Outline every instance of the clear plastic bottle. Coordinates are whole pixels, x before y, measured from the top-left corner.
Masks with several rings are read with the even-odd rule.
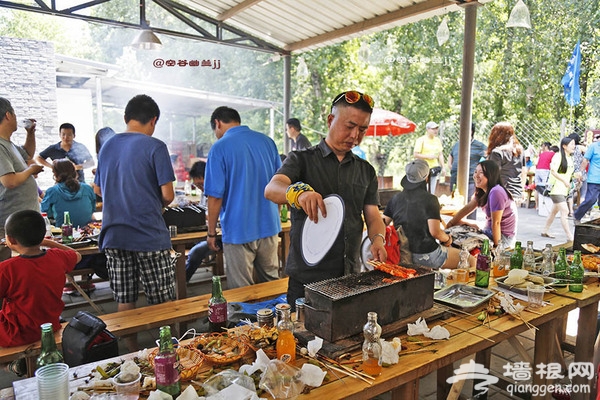
[[[192,190],[191,185],[191,181],[190,183],[189,179],[186,179],[184,185],[184,194],[187,196],[191,195]]]
[[[469,252],[466,248],[465,246],[462,246],[459,256],[460,260],[457,268],[469,270],[470,266],[468,261],[470,253]]]
[[[490,271],[491,261],[489,245],[489,240],[485,239],[483,243],[481,252],[477,255],[476,271],[475,286],[486,288],[489,286]]]
[[[52,232],[52,226],[48,217],[47,213],[43,212],[41,214],[44,220],[46,228],[45,238],[47,239],[51,239],[53,237]]]
[[[212,276],[212,296],[209,300],[209,308],[208,312],[209,324],[209,330],[212,332],[223,332],[223,328],[226,327],[227,321],[227,301],[223,295],[220,276]]]
[[[362,369],[366,373],[373,376],[376,376],[380,374],[382,369],[382,347],[380,341],[380,336],[382,331],[381,327],[377,322],[377,312],[369,312],[367,316],[367,323],[364,325],[363,330],[364,340],[362,349],[363,357]]]
[[[552,244],[546,244],[542,254],[541,274],[545,276],[548,276],[554,272],[553,253]]]
[[[535,256],[533,246],[533,241],[527,241],[527,245],[525,251],[523,255],[523,269],[524,269],[530,272],[533,272],[535,268]]]
[[[53,327],[51,323],[45,323],[41,325],[41,352],[36,361],[36,367],[39,368],[51,364],[64,362],[64,358],[61,352],[57,348],[54,336]]]
[[[65,244],[69,244],[73,242],[73,227],[71,223],[69,211],[65,211],[64,216],[63,223],[61,227],[62,233],[62,243]]]
[[[159,333],[159,350],[154,360],[154,366],[157,389],[169,394],[174,397],[179,395],[181,391],[179,372],[177,368],[179,363],[177,354],[174,348],[171,335],[171,331],[169,326],[161,326]]]
[[[583,290],[583,283],[584,273],[585,273],[581,258],[581,251],[577,250],[578,251],[574,251],[574,255],[573,260],[569,269],[569,277],[570,281],[568,286],[570,292],[581,293]]]
[[[276,344],[277,358],[278,359],[287,363],[291,363],[295,362],[296,356],[296,344],[293,332],[294,328],[293,322],[291,320],[291,308],[289,307],[281,310],[281,317],[277,323],[278,335]]]

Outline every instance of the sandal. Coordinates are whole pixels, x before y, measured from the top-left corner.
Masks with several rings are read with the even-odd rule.
[[[27,374],[27,370],[26,361],[23,357],[13,361],[8,365],[8,369],[19,377],[23,377]]]
[[[547,238],[555,238],[555,236],[553,236],[547,233],[541,233],[541,236]]]

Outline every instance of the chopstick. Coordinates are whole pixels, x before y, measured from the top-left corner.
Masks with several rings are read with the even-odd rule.
[[[375,378],[357,371],[351,369],[340,364],[339,368],[329,363],[326,363],[318,359],[323,356],[316,355],[318,356],[310,359],[313,359],[325,367],[347,375],[353,378],[362,380],[372,386],[372,382],[365,378],[368,377],[374,380]]]

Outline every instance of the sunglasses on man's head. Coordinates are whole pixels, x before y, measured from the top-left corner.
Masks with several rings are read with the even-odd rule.
[[[342,93],[335,98],[332,103],[332,108],[337,103],[343,98],[348,104],[354,104],[358,102],[362,99],[372,110],[374,106],[374,101],[372,97],[367,94],[363,94],[357,91],[347,91]]]

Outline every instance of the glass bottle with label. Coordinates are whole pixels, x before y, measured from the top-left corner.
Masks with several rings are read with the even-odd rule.
[[[174,348],[171,333],[170,326],[161,326],[159,333],[159,350],[154,360],[154,366],[157,389],[166,393],[174,397],[179,395],[181,391],[179,371],[178,370],[179,363],[177,354]]]
[[[542,254],[541,274],[545,276],[548,276],[554,272],[553,253],[552,244],[546,244]]]
[[[289,307],[281,310],[281,317],[277,323],[278,335],[276,344],[277,358],[278,359],[287,363],[291,363],[295,361],[296,357],[296,342],[293,334],[294,326],[291,320],[291,308]]]
[[[475,285],[479,287],[486,288],[489,286],[490,271],[491,263],[489,244],[489,239],[484,239],[481,252],[477,256]]]
[[[223,328],[226,327],[227,319],[227,301],[223,295],[220,276],[212,276],[212,296],[209,300],[209,308],[208,312],[209,324],[209,330],[212,332],[223,332]]]
[[[61,352],[57,348],[55,340],[54,335],[53,327],[51,323],[45,323],[41,325],[41,352],[36,361],[36,367],[39,368],[46,365],[57,363],[64,363],[64,358]]]
[[[515,248],[511,256],[510,261],[510,269],[521,269],[523,265],[523,257],[522,252],[521,243],[522,242],[518,241],[515,244]]]
[[[565,287],[567,283],[568,273],[568,266],[566,258],[566,252],[565,248],[560,248],[558,258],[554,266],[554,276],[558,281],[555,286]]]
[[[65,244],[69,244],[73,242],[73,227],[71,223],[69,211],[65,211],[64,214],[63,223],[61,227],[62,233],[62,243]]]
[[[525,251],[523,255],[523,269],[524,269],[530,272],[533,272],[535,268],[535,256],[533,246],[533,241],[527,241],[527,245]]]
[[[574,251],[574,257],[569,270],[570,281],[569,284],[569,291],[572,292],[579,293],[583,291],[583,280],[585,271],[582,263],[581,256],[581,251],[577,250],[578,251]]]
[[[52,226],[46,212],[41,213],[41,214],[44,220],[46,228],[45,238],[48,239],[52,239],[53,235],[52,234]]]
[[[363,357],[362,369],[366,373],[373,376],[376,376],[380,374],[382,369],[382,347],[380,341],[380,337],[382,330],[381,326],[377,322],[377,312],[369,312],[367,316],[367,323],[364,325],[363,330],[364,340],[362,349]]]

